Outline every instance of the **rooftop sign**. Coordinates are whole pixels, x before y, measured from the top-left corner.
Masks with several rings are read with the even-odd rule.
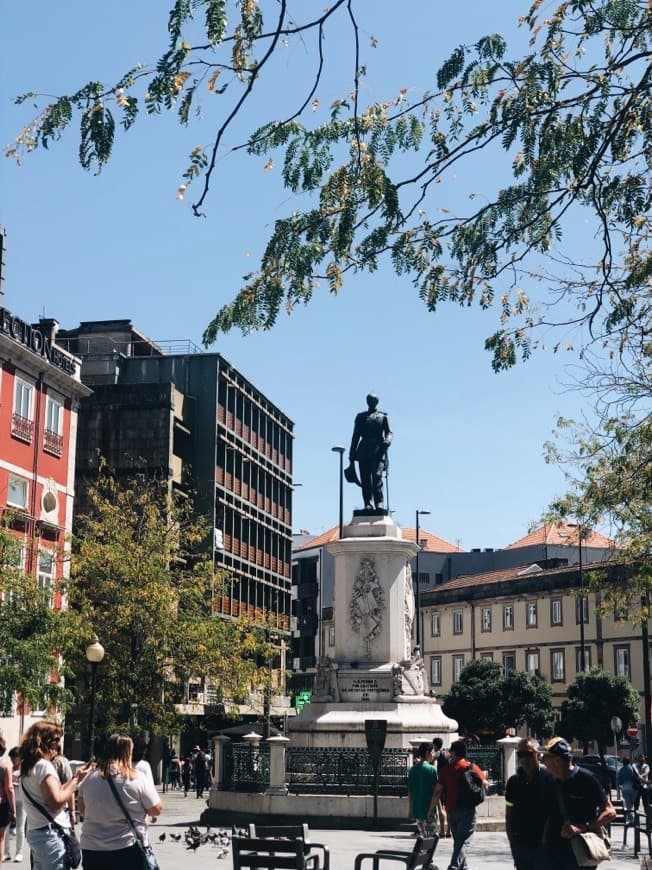
[[[76,361],[53,343],[49,336],[44,335],[38,326],[32,326],[11,313],[8,309],[0,307],[0,333],[41,357],[49,363],[69,375],[74,375],[76,370]]]

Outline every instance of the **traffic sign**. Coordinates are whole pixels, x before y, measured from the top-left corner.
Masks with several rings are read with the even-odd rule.
[[[627,728],[626,732],[628,737],[632,739],[637,737],[639,733],[638,727],[635,723],[631,723]]]

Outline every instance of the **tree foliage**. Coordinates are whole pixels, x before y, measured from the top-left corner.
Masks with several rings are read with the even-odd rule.
[[[3,714],[10,715],[14,701],[26,701],[32,709],[63,713],[72,700],[70,692],[65,688],[63,678],[68,672],[66,662],[78,631],[77,622],[73,615],[52,607],[53,588],[41,588],[35,576],[28,576],[16,568],[22,541],[10,531],[11,521],[9,514],[5,514],[0,527],[0,660],[0,706]]]
[[[512,672],[505,676],[502,667],[492,660],[473,660],[466,665],[444,700],[443,712],[458,721],[461,731],[469,736],[490,732],[497,737],[504,736],[507,727],[519,728],[526,722],[535,733],[543,737],[552,733],[554,722],[551,688],[543,679],[522,672]]]
[[[141,474],[119,482],[104,468],[96,485],[88,489],[89,510],[77,520],[70,604],[83,618],[89,633],[96,632],[107,653],[98,674],[98,718],[101,728],[111,728],[137,719],[139,728],[162,733],[174,726],[174,704],[184,702],[184,691],[190,677],[207,677],[217,693],[231,699],[243,695],[261,678],[254,657],[264,640],[245,623],[229,621],[213,616],[212,599],[219,591],[219,578],[214,577],[210,554],[205,547],[209,525],[193,516],[187,502],[176,503],[170,498],[166,484]],[[81,645],[77,666],[82,673],[86,666]]]
[[[129,129],[143,113],[177,112],[180,124],[190,124],[193,111],[216,116],[212,143],[194,148],[177,196],[184,198],[190,184],[200,187],[191,209],[202,216],[218,160],[226,151],[226,134],[247,119],[248,101],[265,76],[279,74],[271,61],[284,44],[302,40],[315,67],[302,98],[279,118],[264,119],[235,147],[280,163],[283,183],[293,194],[309,193],[309,205],[276,221],[260,263],[231,302],[220,309],[204,333],[207,344],[222,330],[271,328],[280,311],[308,301],[320,284],[337,294],[348,272],[375,271],[386,258],[399,275],[410,275],[428,311],[446,302],[499,308],[500,325],[485,341],[497,371],[513,365],[519,355],[525,359],[551,323],[584,328],[584,346],[608,344],[617,356],[626,345],[637,357],[650,352],[651,258],[649,253],[651,124],[650,53],[652,10],[647,0],[564,0],[542,17],[543,1],[535,0],[519,22],[531,37],[527,53],[511,56],[505,39],[497,33],[455,48],[438,70],[425,70],[424,94],[414,95],[400,83],[388,100],[362,105],[360,85],[368,61],[360,37],[358,0],[336,0],[329,6],[305,1],[292,19],[286,0],[271,4],[256,0],[176,0],[168,16],[168,44],[155,66],[135,66],[109,85],[92,80],[75,92],[49,101],[6,152],[16,158],[39,146],[48,147],[77,116],[80,121],[80,163],[99,171],[109,159],[117,129]],[[492,174],[507,179],[499,190],[442,208],[440,182],[479,161],[492,161]],[[340,66],[348,60],[350,85],[322,120],[317,113],[323,71],[329,62]],[[563,238],[569,224],[586,218],[593,235],[586,258],[564,247]],[[337,25],[352,34],[352,57],[328,56],[324,50],[326,33]],[[529,299],[530,286],[543,287],[542,308]],[[17,98],[39,102],[37,93]]]
[[[639,695],[628,680],[597,668],[593,668],[586,672],[579,673],[573,683],[567,687],[567,699],[562,703],[559,733],[567,738],[582,741],[596,740],[602,759],[606,748],[612,738],[611,721],[613,716],[619,716],[623,723],[638,722],[639,706]]]

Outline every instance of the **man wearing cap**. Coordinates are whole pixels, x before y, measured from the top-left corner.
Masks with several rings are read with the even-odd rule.
[[[531,738],[524,738],[518,744],[516,753],[519,764],[518,771],[507,780],[505,795],[505,814],[506,830],[516,870],[537,870],[541,866],[543,838],[549,816],[550,807],[556,804],[554,777],[539,762],[538,743]]]
[[[556,780],[556,791],[555,800],[550,809],[550,819],[546,836],[546,862],[540,866],[554,870],[574,870],[579,867],[570,844],[571,839],[579,833],[593,832],[600,835],[602,826],[609,824],[616,816],[616,812],[597,779],[588,770],[581,768],[573,763],[571,747],[567,741],[560,737],[553,737],[542,748],[544,765]]]

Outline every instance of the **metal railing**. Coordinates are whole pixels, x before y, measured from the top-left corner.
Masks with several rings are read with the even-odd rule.
[[[295,748],[289,747],[286,752],[286,772],[289,791],[293,793],[321,793],[355,795],[372,795],[374,790],[374,772],[370,755],[366,749],[310,748]],[[407,792],[407,777],[410,752],[404,749],[387,749],[382,752],[378,795],[406,796]]]
[[[501,748],[495,745],[481,746],[467,745],[467,756],[468,760],[476,764],[483,770],[487,772],[489,781],[499,792],[503,785],[503,765],[502,752]]]
[[[251,746],[245,743],[232,743],[224,747],[224,768],[223,789],[241,792],[264,792],[269,785],[270,771],[270,753],[269,746],[265,745]]]

